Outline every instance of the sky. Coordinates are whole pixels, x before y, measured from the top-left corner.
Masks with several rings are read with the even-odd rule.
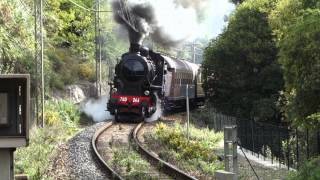
[[[226,22],[224,22],[224,17],[229,15],[235,8],[235,5],[229,2],[229,0],[210,0],[208,14],[206,19],[202,22],[201,21],[200,27],[197,31],[195,35],[197,37],[206,37],[210,38],[210,39],[215,37],[222,32],[222,31],[226,24]]]

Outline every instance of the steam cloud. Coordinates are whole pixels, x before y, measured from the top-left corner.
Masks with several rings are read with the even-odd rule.
[[[158,93],[154,93],[154,94],[156,97],[157,101],[156,103],[157,109],[155,113],[150,116],[152,117],[146,118],[145,117],[145,121],[148,122],[152,122],[157,120],[161,117],[162,113],[161,105],[161,101],[157,94]]]
[[[107,120],[113,119],[113,118],[107,110],[106,112],[107,96],[102,96],[97,99],[90,99],[83,104],[81,106],[81,111],[85,113],[88,116],[92,118],[94,122],[99,122]]]
[[[114,0],[112,4],[114,15],[114,19],[128,30],[129,38],[130,42],[133,43],[142,44],[143,39],[147,36],[149,36],[157,43],[163,46],[170,47],[177,45],[186,39],[192,34],[193,30],[197,28],[199,22],[203,16],[204,10],[208,1],[208,0],[132,0],[127,1],[123,0]]]

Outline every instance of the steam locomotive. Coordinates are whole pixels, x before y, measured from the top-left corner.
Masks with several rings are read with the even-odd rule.
[[[204,92],[202,88],[200,66],[189,62],[171,58],[152,51],[137,44],[131,44],[129,52],[123,54],[120,61],[115,68],[115,76],[112,83],[109,83],[110,87],[110,97],[107,105],[107,109],[115,118],[116,122],[121,118],[127,117],[131,120],[136,118],[142,120],[151,116],[160,108],[162,107],[166,110],[170,110],[187,105],[186,104],[186,97],[188,93],[190,105],[203,105],[205,98]],[[160,102],[162,106],[158,106]]]

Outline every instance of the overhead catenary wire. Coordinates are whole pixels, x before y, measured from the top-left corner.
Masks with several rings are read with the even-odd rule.
[[[87,11],[92,12],[113,12],[110,10],[99,10],[88,8],[89,7],[84,7],[84,6],[79,4],[72,0],[67,0],[70,2],[80,8]]]

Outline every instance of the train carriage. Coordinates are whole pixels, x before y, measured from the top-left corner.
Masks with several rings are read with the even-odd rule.
[[[187,93],[187,86],[188,88],[188,96],[190,100],[190,105],[202,105],[204,102],[204,92],[202,86],[200,67],[199,65],[185,61],[167,57],[164,57],[165,61],[167,65],[167,73],[165,77],[166,82],[165,83],[165,89],[166,89],[164,98],[165,104],[164,108],[169,110],[185,106]]]

